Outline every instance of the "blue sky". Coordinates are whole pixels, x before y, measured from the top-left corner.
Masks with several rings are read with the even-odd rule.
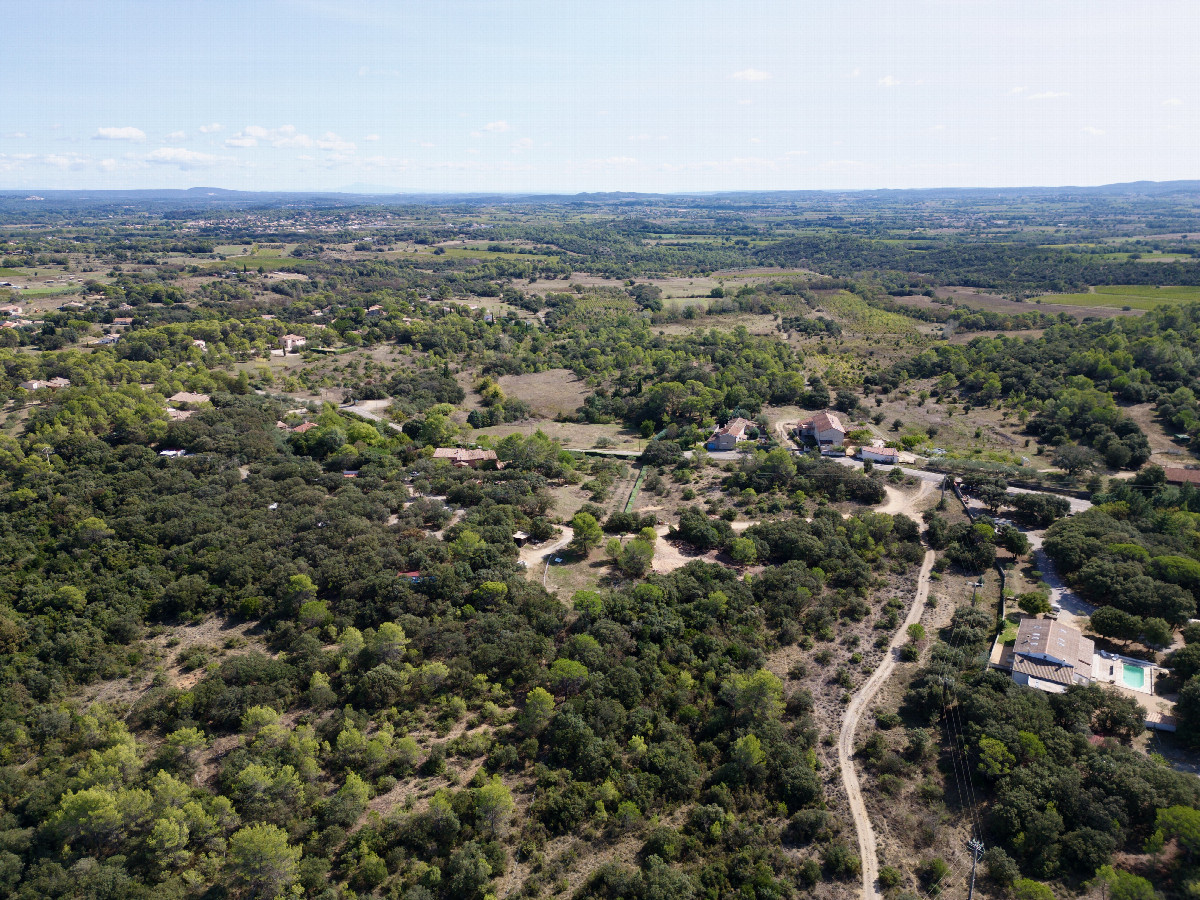
[[[1087,184],[1200,177],[1200,14],[1189,0],[1036,0],[808,0],[540,2],[536,0],[256,0],[189,2],[0,0],[6,38],[0,58],[0,188],[139,188],[207,186],[267,190],[328,190],[367,185],[405,191],[693,191]]]

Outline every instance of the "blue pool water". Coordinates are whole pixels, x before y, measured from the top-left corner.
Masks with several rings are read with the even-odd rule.
[[[1141,689],[1145,687],[1145,671],[1143,667],[1122,664],[1123,668],[1122,676],[1124,684],[1132,688]]]

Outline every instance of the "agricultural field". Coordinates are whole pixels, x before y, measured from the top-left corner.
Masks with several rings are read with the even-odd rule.
[[[1194,302],[1200,299],[1200,287],[1188,287],[1129,285],[1125,286],[1098,286],[1087,292],[1071,294],[1046,294],[1036,300],[1042,305],[1057,305],[1099,308],[1112,308],[1128,310],[1148,310],[1161,306]]]

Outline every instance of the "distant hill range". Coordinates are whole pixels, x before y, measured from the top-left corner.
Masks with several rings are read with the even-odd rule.
[[[664,194],[620,192],[565,194],[497,193],[406,193],[372,185],[355,184],[342,191],[285,192],[277,191],[243,191],[212,187],[181,189],[121,190],[0,190],[0,214],[26,217],[34,210],[88,211],[96,213],[140,207],[148,211],[220,209],[287,206],[316,207],[411,204],[460,205],[521,203],[611,205],[684,201],[690,205],[765,205],[811,201],[872,201],[890,204],[929,201],[969,202],[984,199],[1016,201],[1046,199],[1131,197],[1135,198],[1200,197],[1200,179],[1159,182],[1141,181],[1095,186],[1047,186],[984,188],[885,189],[852,191],[756,191]]]

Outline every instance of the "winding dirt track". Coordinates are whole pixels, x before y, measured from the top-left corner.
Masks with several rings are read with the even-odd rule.
[[[925,609],[930,583],[930,575],[935,558],[934,551],[928,550],[919,573],[914,600],[902,626],[898,629],[879,665],[848,705],[844,718],[838,744],[838,760],[858,838],[862,868],[864,900],[877,899],[878,857],[874,832],[862,796],[859,779],[853,763],[854,737],[863,712],[871,703],[879,689],[890,676],[899,658],[899,649],[906,639],[908,626],[919,621]],[[919,501],[935,489],[931,483],[922,481],[916,494],[910,496],[891,486],[886,486],[887,501],[876,510],[894,515],[903,513],[921,522],[917,508]]]
[[[926,552],[920,572],[914,601],[902,625],[893,638],[881,663],[848,705],[841,730],[838,746],[838,759],[858,837],[859,853],[862,862],[863,894],[864,900],[875,900],[879,895],[876,889],[878,862],[875,837],[861,793],[859,778],[853,763],[854,737],[861,715],[892,671],[899,658],[899,649],[906,639],[908,626],[919,621],[924,611],[929,591],[930,575],[935,558],[935,552],[930,550]]]

